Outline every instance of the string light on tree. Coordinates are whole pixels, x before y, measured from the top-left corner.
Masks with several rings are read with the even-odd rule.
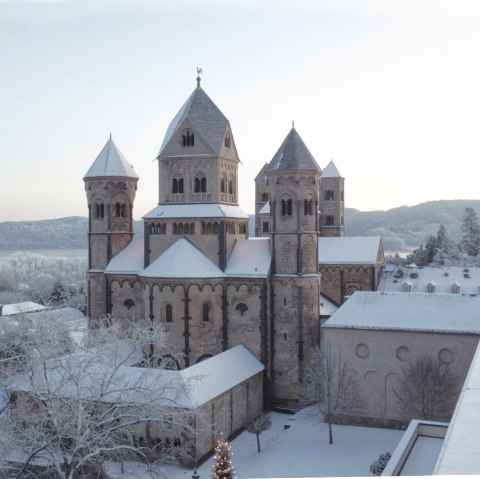
[[[232,466],[231,457],[233,455],[230,444],[225,440],[223,434],[220,434],[220,437],[215,448],[215,452],[212,479],[236,479],[234,466]]]

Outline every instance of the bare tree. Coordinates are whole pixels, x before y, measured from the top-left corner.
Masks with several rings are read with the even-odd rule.
[[[445,364],[430,355],[422,354],[413,359],[403,368],[399,383],[394,392],[399,409],[411,418],[415,418],[431,420],[449,420],[458,397],[459,389],[459,379],[451,371],[449,364]]]
[[[257,443],[257,452],[259,453],[261,452],[260,441],[260,436],[262,432],[269,430],[272,424],[270,417],[266,415],[263,415],[251,421],[246,424],[246,429],[248,432],[256,435]]]
[[[68,479],[103,474],[103,461],[136,458],[173,462],[188,456],[190,436],[189,412],[178,405],[187,385],[178,381],[178,375],[166,374],[161,369],[131,367],[144,361],[145,351],[152,351],[159,357],[166,352],[166,334],[158,327],[147,327],[141,322],[133,322],[121,328],[114,321],[112,326],[103,326],[94,331],[89,349],[58,357],[52,358],[46,349],[33,342],[25,343],[23,359],[16,364],[17,375],[4,378],[4,384],[10,392],[10,400],[0,418],[2,433],[7,436],[10,449],[23,459],[24,465],[16,477],[23,477],[31,465],[40,461],[51,469],[51,476]]]
[[[329,444],[333,444],[332,424],[343,416],[357,412],[361,407],[363,403],[356,371],[351,368],[348,363],[342,356],[340,351],[335,349],[330,342],[326,342],[320,347],[316,347],[312,352],[311,360],[304,383],[305,387],[304,397],[306,401],[316,403],[324,419],[328,423],[329,435]]]

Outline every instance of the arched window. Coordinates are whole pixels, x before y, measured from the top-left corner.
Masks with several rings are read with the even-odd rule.
[[[193,147],[194,145],[194,134],[192,130],[190,129],[185,129],[182,133],[182,146]]]
[[[174,235],[178,234],[177,224],[175,223],[173,223],[173,233]]]
[[[178,193],[183,194],[184,192],[184,182],[183,178],[180,178],[178,181]]]
[[[281,215],[284,216],[291,216],[292,214],[292,200],[290,199],[286,200],[281,200]]]
[[[261,201],[263,202],[267,202],[268,200],[268,193],[262,193],[261,197]]]
[[[200,190],[202,193],[206,193],[207,189],[207,184],[206,179],[207,178],[203,177],[200,182]]]
[[[194,179],[194,193],[199,193],[200,191],[200,177],[199,179],[198,177]]]
[[[177,178],[173,178],[172,181],[172,193],[174,194],[178,193],[178,180]]]
[[[334,191],[332,190],[326,190],[325,193],[325,200],[334,200]]]
[[[451,289],[451,293],[454,294],[460,294],[460,285],[456,282],[452,284]]]
[[[104,218],[104,210],[105,212],[104,204],[99,202],[100,203],[95,203],[94,208],[94,217],[97,218]]]
[[[326,225],[329,226],[333,226],[334,224],[334,216],[332,215],[327,215],[326,218]]]
[[[168,322],[172,322],[173,320],[173,316],[172,305],[170,304],[166,304],[165,307],[165,321]]]
[[[202,321],[204,322],[208,322],[210,319],[210,306],[208,303],[204,303],[202,306]]]
[[[429,283],[428,283],[426,287],[427,293],[431,293],[431,294],[435,293],[436,287],[435,283],[431,282]]]
[[[412,287],[411,283],[407,281],[408,282],[403,283],[402,288],[402,292],[406,292],[407,293],[411,292],[411,287]]]
[[[178,227],[177,232],[179,235],[183,235],[184,233],[184,228],[182,223],[179,223],[177,229]]]
[[[228,182],[228,192],[229,194],[233,194],[233,181],[231,178]]]
[[[205,222],[202,221],[201,224],[201,234],[206,234],[206,231]]]
[[[223,175],[220,181],[220,185],[221,193],[226,193],[226,179]]]
[[[123,203],[118,202],[114,204],[114,209],[113,213],[115,217],[121,218],[125,218],[126,216],[126,211],[125,204]]]
[[[231,146],[231,138],[229,132],[227,131],[225,136],[225,140],[224,141],[225,147],[230,148]]]
[[[313,214],[313,200],[311,199],[305,199],[304,202],[304,215],[307,216],[312,216]]]
[[[156,234],[160,235],[161,233],[161,226],[159,223],[156,227]]]
[[[151,224],[150,228],[150,232],[151,234],[155,234],[156,232],[155,225],[153,224]]]
[[[264,233],[269,231],[269,223],[268,221],[264,221],[263,224],[262,230]]]
[[[194,223],[190,223],[190,234],[195,234],[195,225]]]
[[[166,223],[163,223],[162,226],[162,234],[166,234]]]

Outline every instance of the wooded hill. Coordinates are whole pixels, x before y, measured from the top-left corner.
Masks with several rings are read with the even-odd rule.
[[[440,224],[444,224],[450,237],[457,242],[461,237],[461,227],[463,214],[466,207],[472,207],[480,217],[480,200],[443,200],[432,201],[409,207],[405,206],[388,210],[371,211],[365,212],[350,208],[345,211],[346,232],[347,236],[381,236],[383,241],[385,250],[392,251],[408,251],[418,247],[426,242],[428,236],[436,234]],[[50,220],[30,221],[12,221],[0,223],[0,249],[16,250],[29,249],[66,249],[87,248],[87,241],[88,219],[84,217],[69,217]],[[143,221],[135,221],[135,231],[141,236],[143,232]]]

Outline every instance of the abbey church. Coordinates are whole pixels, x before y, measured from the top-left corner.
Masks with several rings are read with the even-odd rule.
[[[161,322],[169,333],[171,349],[179,354],[171,360],[170,367],[182,369],[243,343],[265,366],[264,393],[270,405],[290,408],[296,404],[311,349],[319,340],[323,304],[339,307],[346,296],[357,290],[375,291],[384,262],[380,240],[345,238],[344,215],[344,180],[332,161],[322,170],[296,130],[292,128],[281,145],[272,145],[272,156],[255,178],[255,237],[248,237],[248,215],[239,207],[238,188],[239,158],[233,132],[228,120],[205,92],[197,77],[197,86],[168,126],[157,157],[159,190],[158,204],[143,216],[144,238],[134,236],[132,212],[138,176],[110,137],[84,177],[89,213],[88,313],[90,318],[144,318],[152,322]]]

